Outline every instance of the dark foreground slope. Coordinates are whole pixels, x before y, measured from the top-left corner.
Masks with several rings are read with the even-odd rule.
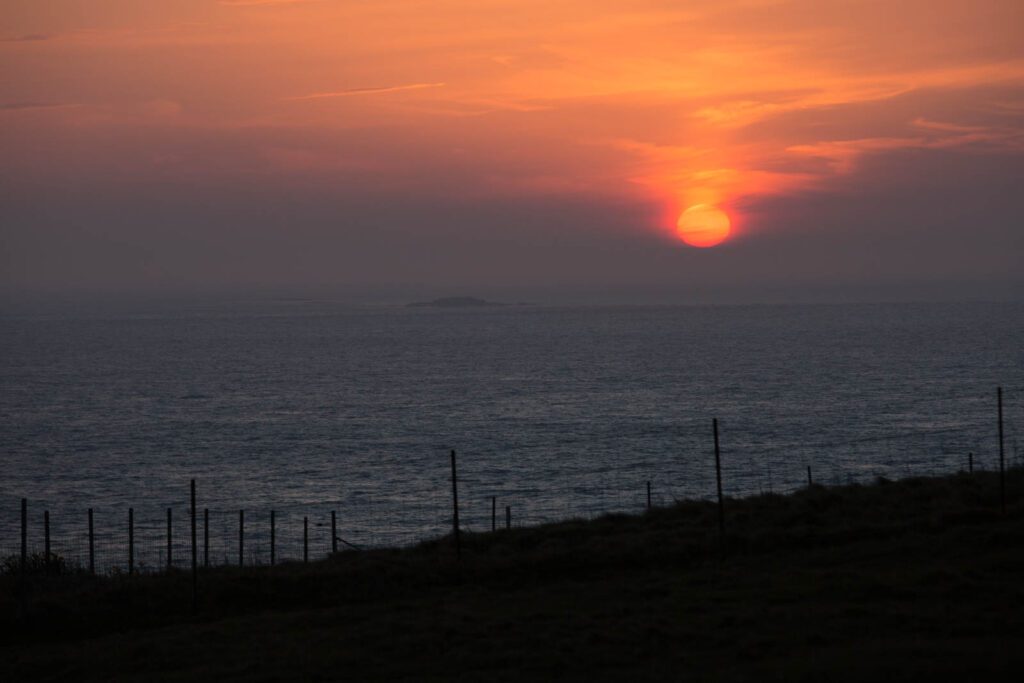
[[[1024,671],[1024,504],[1024,471],[1008,473],[1008,513],[1000,514],[997,476],[988,474],[805,490],[790,496],[767,496],[728,502],[726,543],[719,544],[715,507],[691,502],[639,516],[618,516],[466,538],[461,562],[456,562],[449,539],[406,550],[342,553],[325,562],[257,570],[211,570],[201,574],[199,616],[191,616],[189,575],[99,579],[78,576],[33,577],[26,588],[13,577],[3,578],[0,679],[195,680],[465,679],[754,680],[1011,680]]]

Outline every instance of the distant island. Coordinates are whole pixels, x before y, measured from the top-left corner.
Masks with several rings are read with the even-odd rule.
[[[407,307],[459,308],[470,307],[495,307],[509,305],[504,303],[492,302],[473,297],[443,297],[424,302],[415,302],[407,304]]]

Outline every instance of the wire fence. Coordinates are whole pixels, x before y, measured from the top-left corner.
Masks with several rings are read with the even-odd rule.
[[[216,487],[216,482],[199,478],[196,517],[197,562],[199,566],[259,566],[321,559],[337,551],[406,546],[451,532],[453,512],[451,480],[446,456],[428,487],[413,491],[374,487],[357,488],[343,501],[313,505],[303,502],[232,508],[203,506],[204,486]],[[717,491],[709,420],[680,428],[698,435],[707,446],[689,458],[586,462],[573,434],[562,443],[549,445],[550,467],[527,481],[515,475],[514,459],[504,466],[478,467],[472,454],[458,455],[459,529],[464,532],[481,532],[572,519],[588,519],[611,513],[639,513],[649,506],[662,507],[683,499],[712,499]],[[998,470],[1002,452],[1004,467],[1021,466],[1021,436],[1015,420],[1003,419],[998,438],[996,415],[988,422],[961,422],[951,427],[936,419],[934,425],[834,440],[801,441],[788,434],[731,442],[727,425],[723,432],[722,478],[726,495],[735,497],[763,493],[790,493],[811,483],[831,485],[967,471]],[[189,481],[184,480],[179,504],[164,507],[141,501],[139,507],[109,506],[53,513],[28,500],[20,501],[24,516],[4,505],[19,518],[2,526],[7,531],[0,540],[0,557],[10,569],[22,554],[102,573],[134,572],[145,573],[192,567],[192,515],[188,503]],[[20,528],[21,538],[8,531]]]

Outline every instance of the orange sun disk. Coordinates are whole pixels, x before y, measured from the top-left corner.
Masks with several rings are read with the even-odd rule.
[[[696,247],[706,248],[720,244],[729,236],[731,224],[729,218],[726,213],[710,205],[704,204],[700,204],[689,207],[677,219],[677,234],[686,244]]]

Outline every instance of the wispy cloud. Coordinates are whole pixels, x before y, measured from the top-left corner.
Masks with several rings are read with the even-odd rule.
[[[50,36],[42,34],[28,34],[26,35],[16,36],[2,39],[2,42],[32,42],[45,41],[50,39]]]
[[[419,83],[393,86],[358,88],[337,91],[316,93],[300,96],[284,98],[291,101],[298,101],[345,97],[363,95],[386,93],[392,92],[436,88],[445,86],[446,84],[442,82],[437,83]]]
[[[33,102],[24,102],[0,103],[0,110],[5,111],[14,111],[36,109],[46,109],[73,106],[76,105],[65,103],[43,102]]]

